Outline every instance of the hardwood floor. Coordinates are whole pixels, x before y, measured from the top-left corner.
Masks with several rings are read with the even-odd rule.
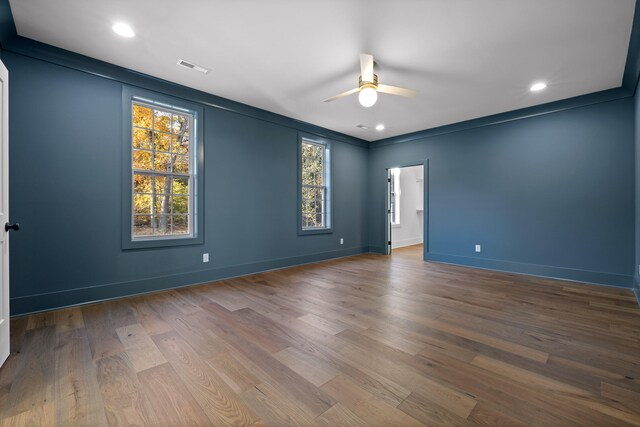
[[[163,425],[293,425],[348,426],[477,425],[614,426],[640,425],[640,313],[631,291],[421,262],[421,246],[396,249],[391,257],[369,254],[271,272],[204,285],[12,319],[11,355],[0,372],[0,425]]]

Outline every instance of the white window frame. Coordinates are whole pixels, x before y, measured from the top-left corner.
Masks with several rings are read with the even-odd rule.
[[[310,135],[301,135],[299,136],[298,151],[298,235],[330,233],[333,231],[332,218],[332,184],[331,179],[332,175],[331,170],[331,146],[330,142],[324,139]],[[323,158],[323,186],[306,185],[302,183],[303,145],[303,144],[314,145],[322,148]],[[302,197],[304,188],[322,188],[324,196],[323,205],[323,214],[324,222],[322,226],[314,227],[303,226],[303,204]]]
[[[195,146],[195,116],[193,112],[179,107],[165,105],[157,102],[135,98],[131,102],[130,110],[133,119],[133,111],[135,105],[172,114],[177,114],[189,117],[189,134],[188,160],[189,174],[141,169],[137,169],[133,167],[133,155],[134,151],[133,142],[133,130],[137,128],[133,124],[133,120],[131,125],[132,135],[130,147],[132,156],[131,175],[131,237],[132,241],[148,241],[174,239],[189,239],[194,237],[194,216],[196,171],[194,150]],[[134,174],[139,174],[151,176],[153,181],[156,176],[184,178],[188,178],[189,183],[188,204],[188,228],[190,233],[136,236],[134,233],[134,220],[135,216],[134,201],[135,192],[133,186]],[[148,150],[141,150],[151,152],[151,161],[153,166],[156,152],[165,153],[165,152],[155,150],[155,144],[152,142],[155,137],[155,114],[153,114],[151,127],[152,135],[151,148]],[[155,192],[152,192],[152,208],[155,206],[156,198]],[[153,220],[155,216],[152,212],[149,217]],[[173,217],[173,212],[169,216]],[[154,184],[151,188],[155,188]]]

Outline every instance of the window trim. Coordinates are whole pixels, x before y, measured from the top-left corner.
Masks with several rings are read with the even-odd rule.
[[[122,246],[123,250],[195,245],[204,243],[204,203],[203,198],[204,166],[203,127],[204,109],[199,105],[169,96],[133,87],[123,86],[122,99],[123,123],[122,166]],[[193,168],[193,192],[191,205],[193,230],[191,235],[181,236],[172,235],[164,237],[133,237],[132,210],[133,198],[132,131],[132,110],[134,101],[162,108],[187,112],[193,115],[193,130],[192,153],[189,160]]]
[[[300,132],[299,131],[297,145],[297,235],[306,235],[329,234],[333,233],[333,195],[332,180],[333,174],[332,145],[330,140],[311,134]],[[302,225],[302,191],[303,187],[302,182],[302,143],[305,141],[315,144],[325,146],[325,170],[324,170],[326,185],[325,227],[320,228],[304,229]]]

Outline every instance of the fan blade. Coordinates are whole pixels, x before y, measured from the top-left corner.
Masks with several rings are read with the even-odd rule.
[[[417,91],[413,90],[389,85],[379,84],[377,88],[378,92],[395,95],[407,97],[413,97],[417,95]]]
[[[325,100],[323,101],[326,103],[331,102],[340,98],[345,97],[349,95],[353,94],[359,91],[359,88],[355,88],[355,89],[350,90],[342,93],[338,95],[332,97]]]
[[[369,54],[360,54],[361,77],[362,81],[373,82],[374,74],[374,65],[373,56]]]

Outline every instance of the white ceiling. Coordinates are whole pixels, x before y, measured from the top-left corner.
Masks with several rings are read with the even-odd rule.
[[[320,0],[135,0],[9,0],[20,35],[164,79],[361,138],[375,140],[621,86],[636,0]],[[357,86],[360,53],[374,54],[380,82],[419,90],[417,98],[402,98],[381,94],[376,105],[366,110],[357,103],[357,95],[330,103],[321,102],[326,98]],[[125,40],[110,30],[115,21],[129,22],[138,36]],[[180,57],[212,70],[207,75],[175,65]],[[532,82],[543,80],[550,86],[543,92],[533,93],[528,90]],[[356,129],[357,123],[372,126],[378,123],[386,124],[384,132]]]

